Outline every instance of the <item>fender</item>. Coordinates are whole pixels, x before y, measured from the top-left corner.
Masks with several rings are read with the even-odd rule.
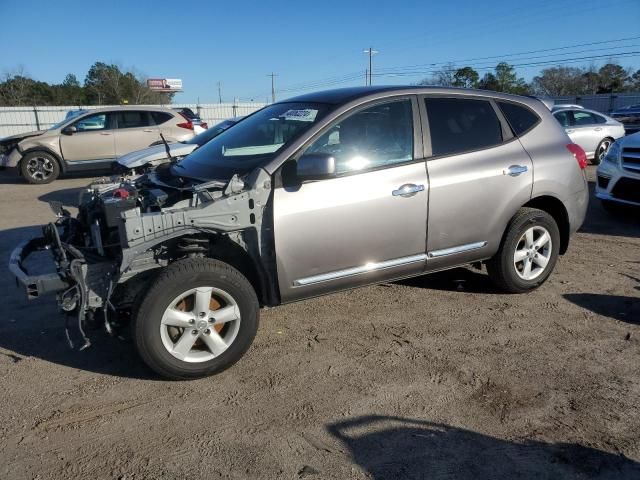
[[[45,152],[53,156],[56,160],[60,166],[62,174],[67,172],[67,164],[65,160],[61,156],[51,149],[47,147],[43,146],[35,146],[25,150],[19,149],[20,152],[23,158],[27,153],[38,152]]]

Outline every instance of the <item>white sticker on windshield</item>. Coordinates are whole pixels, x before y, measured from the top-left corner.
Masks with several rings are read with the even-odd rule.
[[[311,122],[315,121],[318,110],[312,109],[299,109],[297,110],[293,109],[287,111],[278,117],[283,118],[286,120],[294,120],[298,121]]]

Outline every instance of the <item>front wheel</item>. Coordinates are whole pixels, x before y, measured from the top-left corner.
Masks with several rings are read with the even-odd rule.
[[[52,155],[46,152],[35,151],[26,154],[20,162],[20,172],[27,182],[31,184],[48,184],[55,180],[60,175],[60,167],[56,158]]]
[[[495,256],[487,262],[487,269],[491,278],[499,287],[508,292],[515,293],[522,293],[536,288],[543,284],[551,273],[557,260],[560,243],[559,229],[554,219],[547,213],[541,210],[530,208],[521,208],[511,221],[504,236],[499,250]]]
[[[241,273],[228,265],[219,261],[205,258],[179,260],[167,267],[141,301],[133,322],[133,337],[137,351],[145,363],[161,376],[172,379],[193,379],[218,373],[236,363],[249,348],[256,334],[259,318],[259,304],[253,287]]]

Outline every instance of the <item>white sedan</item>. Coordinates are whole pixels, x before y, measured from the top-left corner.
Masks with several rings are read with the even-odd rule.
[[[554,116],[565,129],[572,142],[578,144],[586,153],[588,158],[596,165],[600,164],[609,147],[619,138],[623,137],[625,133],[623,124],[605,115],[595,111],[582,108],[567,108],[553,111]]]

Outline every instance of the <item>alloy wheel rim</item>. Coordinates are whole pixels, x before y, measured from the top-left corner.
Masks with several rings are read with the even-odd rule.
[[[607,140],[604,140],[600,145],[597,155],[599,160],[602,160],[611,144],[611,142]]]
[[[552,243],[551,236],[548,230],[541,226],[534,226],[529,228],[525,231],[517,242],[513,258],[513,262],[517,275],[522,279],[528,281],[533,280],[541,275],[546,269],[551,257],[552,249]]]
[[[174,357],[182,361],[190,363],[199,363],[211,360],[219,356],[229,348],[238,335],[241,319],[239,307],[236,301],[228,292],[209,286],[204,286],[190,289],[179,295],[170,302],[161,319],[160,328],[162,342],[166,350]]]
[[[43,157],[32,157],[27,163],[27,171],[31,177],[37,180],[44,180],[50,177],[53,173],[54,169],[53,162],[49,158]]]

